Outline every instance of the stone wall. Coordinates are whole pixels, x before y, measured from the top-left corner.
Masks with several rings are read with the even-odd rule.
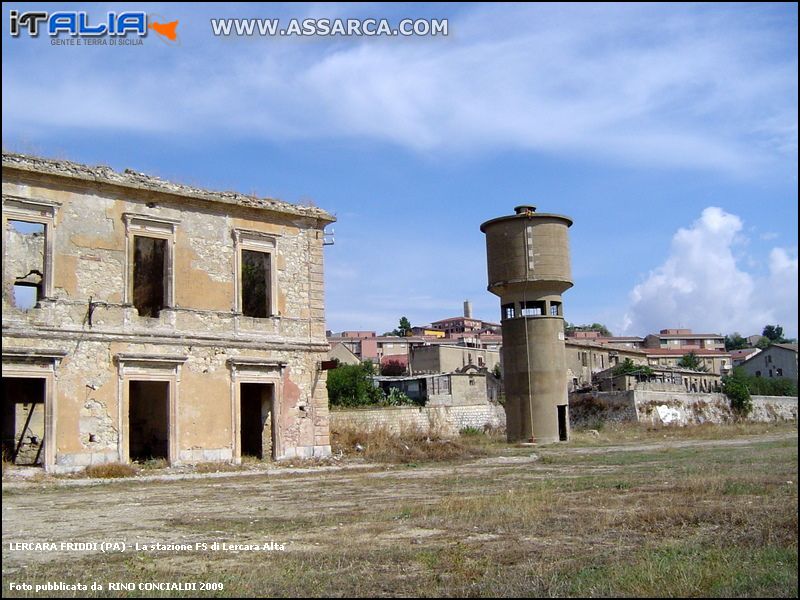
[[[663,424],[689,425],[707,423],[725,423],[735,421],[735,416],[725,395],[718,393],[698,393],[633,390],[622,392],[608,392],[574,393],[570,395],[570,420],[573,427],[595,427],[602,422],[642,422],[656,425]],[[792,397],[752,396],[754,408],[748,420],[755,422],[797,421],[798,398]]]
[[[636,408],[632,391],[616,391],[612,392],[573,393],[569,394],[569,414],[571,427],[582,427],[595,428],[602,422],[625,422],[638,420]]]
[[[751,420],[763,422],[782,420],[790,421],[792,420],[797,421],[798,415],[798,397],[753,396],[753,412],[750,416]]]
[[[633,392],[639,421],[656,425],[665,424],[687,425],[709,423],[724,423],[731,422],[736,418],[730,407],[730,402],[724,394],[716,393],[696,393],[637,390]]]
[[[700,394],[661,392],[619,391],[617,392],[570,393],[570,427],[596,428],[600,423],[644,422],[656,425],[663,424],[661,414],[675,416],[675,420],[668,419],[671,424],[688,425],[707,423],[726,423],[735,420],[727,398],[721,394]],[[432,429],[444,435],[455,435],[465,427],[505,429],[506,417],[504,407],[495,403],[471,406],[403,407],[333,410],[329,414],[331,430],[350,427],[366,430],[381,427],[397,432],[407,429]],[[753,396],[754,409],[749,420],[754,422],[797,421],[798,399],[794,397]]]
[[[347,427],[353,427],[365,430],[384,427],[397,434],[405,429],[432,430],[443,435],[455,435],[464,428],[471,427],[478,429],[490,428],[497,429],[505,429],[505,412],[502,406],[493,404],[470,406],[428,407],[403,407],[333,410],[329,413],[330,419],[330,426],[333,431]]]

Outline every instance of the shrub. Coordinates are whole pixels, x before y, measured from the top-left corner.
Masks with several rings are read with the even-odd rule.
[[[645,365],[636,365],[630,358],[626,358],[623,362],[614,368],[612,372],[614,376],[625,375],[637,375],[645,379],[651,378],[654,374],[653,370],[649,367]]]
[[[736,367],[729,376],[723,379],[723,392],[731,399],[731,395],[726,390],[730,389],[737,398],[736,402],[747,411],[743,414],[748,414],[752,409],[752,403],[750,395],[783,396],[796,397],[798,393],[796,381],[786,378],[774,378],[758,377],[749,375],[740,367]],[[747,392],[746,401],[744,391],[740,389],[743,385]],[[734,406],[732,398],[732,408]]]
[[[415,404],[415,401],[398,389],[392,388],[381,402],[382,405],[391,406],[402,406]]]
[[[499,363],[496,363],[493,368],[492,373],[496,379],[500,380],[502,378],[502,374],[501,367]]]
[[[460,430],[460,436],[474,436],[483,435],[483,431],[475,427],[471,426],[467,426]]]
[[[677,364],[680,367],[702,372],[708,372],[708,367],[705,366],[703,360],[693,351],[691,351],[684,355]]]
[[[376,404],[383,399],[383,392],[372,384],[372,377],[374,370],[372,363],[366,362],[358,365],[349,365],[343,364],[328,372],[327,385],[329,401],[332,406],[345,406],[350,407]]]
[[[413,463],[427,461],[447,461],[474,458],[487,455],[485,448],[470,444],[465,440],[453,439],[440,433],[434,428],[405,427],[399,432],[390,431],[385,425],[366,429],[350,426],[331,427],[331,442],[334,453],[349,456],[357,456],[369,461],[391,463]]]
[[[792,380],[787,378],[772,378],[749,376],[745,376],[744,379],[751,394],[757,395],[776,396],[797,396],[798,392],[796,383]]]
[[[170,466],[167,460],[163,458],[151,458],[146,460],[140,464],[141,468],[145,470],[153,470],[164,469]]]
[[[734,369],[732,374],[724,378],[722,382],[722,391],[727,396],[731,403],[732,410],[740,417],[745,417],[752,411],[753,407],[750,391],[747,384],[747,379],[740,370]]]

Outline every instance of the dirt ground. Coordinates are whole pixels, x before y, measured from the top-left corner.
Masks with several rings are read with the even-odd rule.
[[[2,525],[2,570],[4,579],[23,569],[44,563],[87,558],[93,553],[12,549],[11,543],[126,542],[126,553],[135,554],[132,544],[216,542],[260,544],[271,541],[287,545],[287,551],[322,552],[328,544],[346,543],[350,546],[387,546],[403,542],[413,544],[442,533],[434,528],[420,528],[412,521],[398,520],[378,529],[361,527],[357,516],[386,510],[401,511],[403,506],[433,505],[457,489],[480,488],[482,482],[493,482],[493,488],[544,479],[566,479],[620,473],[629,468],[622,459],[617,465],[582,460],[597,454],[656,453],[682,448],[743,447],[798,438],[796,431],[718,440],[656,441],[598,447],[565,447],[510,449],[508,455],[473,460],[465,463],[382,466],[348,463],[340,467],[281,469],[243,473],[223,473],[199,476],[173,475],[127,480],[59,480],[40,483],[13,481],[3,484]],[[178,552],[164,555],[180,563],[191,559],[190,555]],[[236,552],[219,554],[215,559],[236,562]],[[565,457],[570,459],[567,464],[547,465]]]

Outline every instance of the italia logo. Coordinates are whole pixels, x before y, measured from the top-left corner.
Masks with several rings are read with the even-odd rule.
[[[95,38],[107,36],[114,38],[132,36],[141,38],[146,37],[150,29],[156,32],[161,38],[170,42],[177,42],[177,21],[160,23],[155,21],[148,23],[148,14],[142,11],[108,12],[104,20],[92,21],[86,11],[64,11],[49,13],[42,11],[32,11],[20,12],[16,10],[10,10],[10,35],[18,38],[24,29],[30,37],[38,37],[41,31],[52,37],[58,37],[64,34],[68,36]]]

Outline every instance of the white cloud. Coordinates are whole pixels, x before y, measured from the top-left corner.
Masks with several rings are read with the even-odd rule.
[[[761,301],[772,309],[772,318],[769,323],[783,325],[785,333],[790,337],[796,337],[798,333],[798,260],[796,248],[793,257],[788,249],[780,248],[775,248],[770,252],[769,263],[769,276],[767,284],[759,288],[759,297]]]
[[[344,136],[376,139],[423,152],[473,152],[512,148],[555,154],[579,154],[630,163],[743,172],[776,160],[797,159],[797,60],[768,19],[744,18],[740,11],[716,11],[674,6],[667,10],[638,7],[548,5],[535,7],[470,8],[451,18],[449,39],[355,39],[330,43],[319,40],[224,40],[211,38],[207,18],[186,22],[192,48],[160,61],[148,54],[120,65],[121,52],[71,52],[3,53],[3,123],[26,135],[57,135],[52,126],[164,132],[194,136],[237,135],[275,139]],[[46,68],[47,78],[35,75]]]
[[[763,278],[743,270],[734,253],[735,248],[741,241],[742,220],[718,207],[707,207],[691,228],[680,228],[673,238],[670,254],[665,262],[632,290],[630,307],[626,317],[626,331],[639,334],[646,334],[668,327],[684,326],[705,332],[728,333],[738,331],[747,334],[760,332],[766,323],[781,324],[786,332],[793,336],[797,333],[797,294],[798,260],[787,249],[773,248],[769,258],[769,274]]]

